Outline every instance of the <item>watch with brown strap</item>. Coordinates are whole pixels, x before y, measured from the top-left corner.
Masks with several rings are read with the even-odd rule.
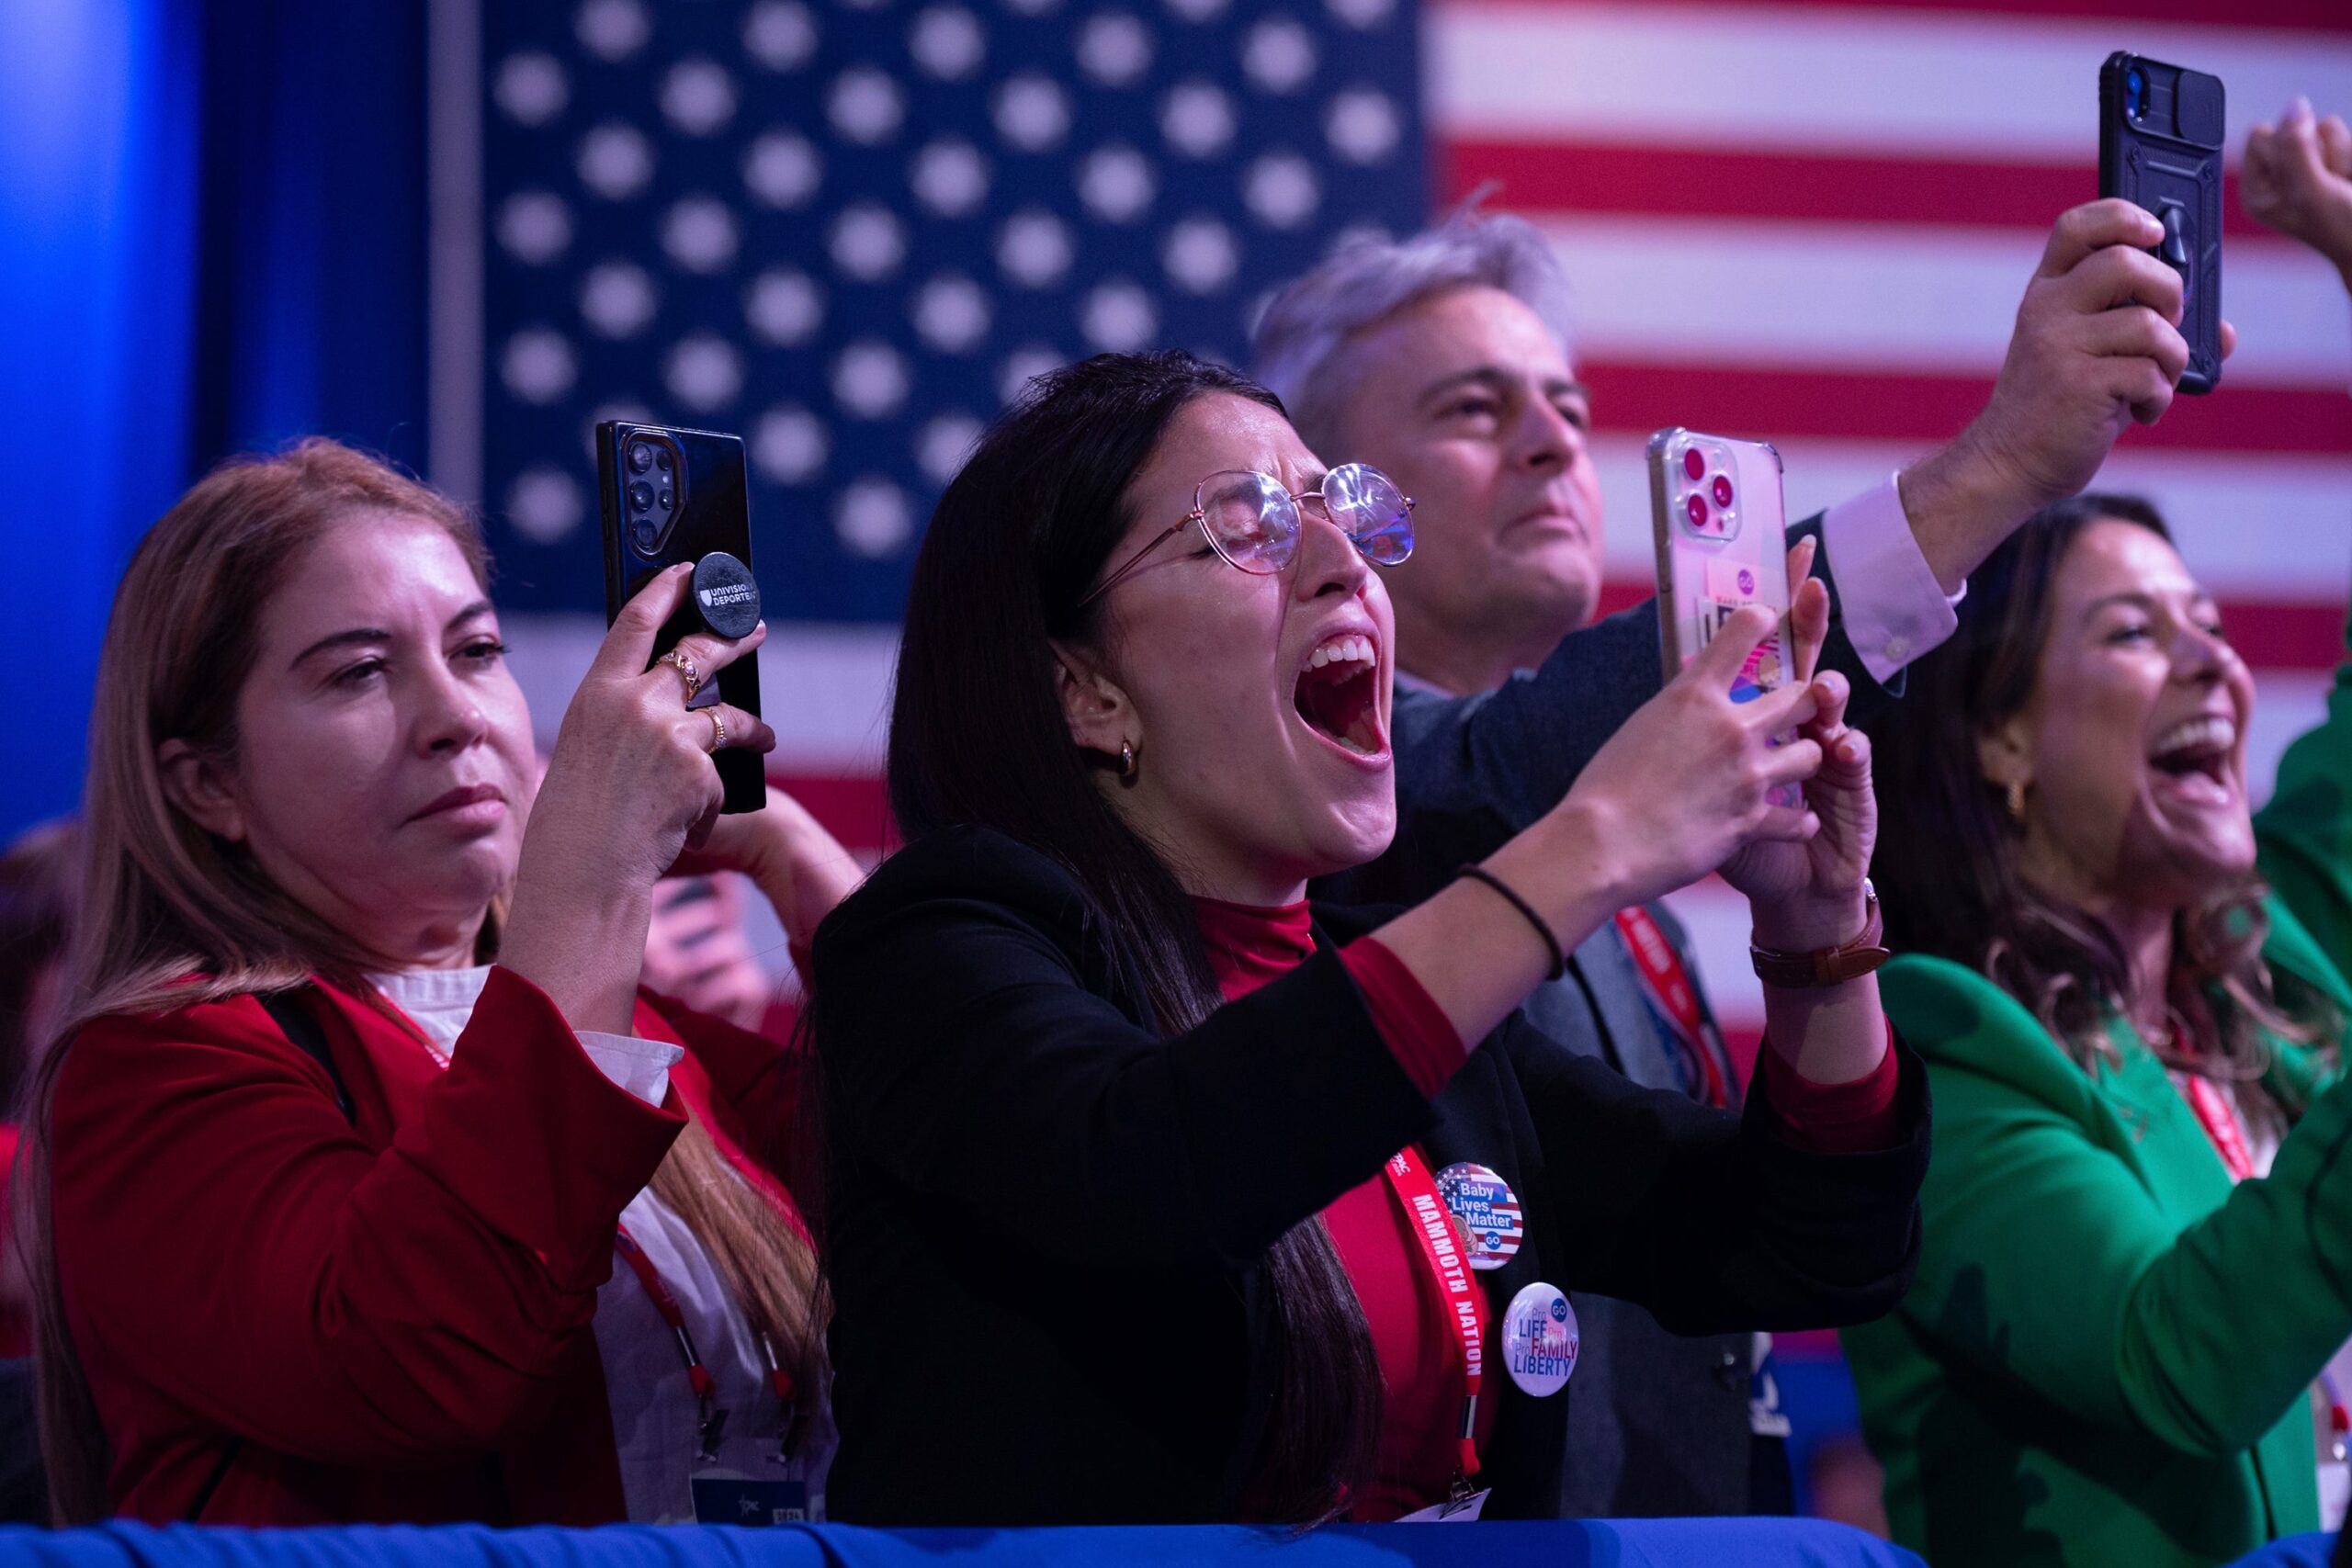
[[[1780,952],[1751,944],[1751,959],[1756,973],[1765,984],[1786,988],[1815,988],[1833,986],[1875,972],[1892,954],[1883,943],[1883,920],[1873,886],[1865,878],[1865,924],[1860,935],[1842,945],[1801,953]]]

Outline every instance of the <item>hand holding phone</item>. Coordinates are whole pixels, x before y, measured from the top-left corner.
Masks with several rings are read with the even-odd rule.
[[[737,435],[608,420],[595,428],[608,625],[652,576],[675,564],[692,561],[697,569],[685,604],[660,631],[652,655],[657,662],[688,632],[707,630],[731,640],[747,635],[759,621],[760,597],[752,572],[744,446]],[[763,760],[757,752],[730,748],[715,753],[727,813],[760,811],[766,800]],[[755,717],[761,713],[757,660],[749,657],[732,660],[711,680],[699,682],[686,706],[698,709],[722,702]]]
[[[2181,392],[2203,394],[2218,385],[2223,355],[2221,301],[2222,148],[2225,128],[2225,94],[2219,77],[2119,51],[2103,62],[2099,75],[2099,196],[2127,199],[2156,218],[2165,231],[2154,254],[2182,276],[2182,333],[2191,357],[2177,386]]]

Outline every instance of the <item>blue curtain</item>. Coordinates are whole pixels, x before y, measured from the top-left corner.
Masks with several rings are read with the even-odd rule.
[[[0,663],[11,694],[0,709],[0,836],[74,807],[81,787],[88,701],[114,582],[141,534],[187,484],[220,457],[313,432],[336,434],[424,467],[425,299],[424,27],[422,0],[10,0],[0,7],[0,538],[9,564],[0,601]]]

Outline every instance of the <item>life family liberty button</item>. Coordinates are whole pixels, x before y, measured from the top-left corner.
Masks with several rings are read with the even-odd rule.
[[[1505,1365],[1516,1386],[1532,1397],[1543,1398],[1558,1393],[1570,1380],[1580,1348],[1580,1334],[1575,1311],[1562,1291],[1539,1280],[1523,1288],[1513,1297],[1505,1314],[1503,1331]]]
[[[1506,1182],[1493,1169],[1464,1161],[1446,1167],[1435,1177],[1438,1193],[1454,1220],[1470,1267],[1480,1271],[1500,1269],[1519,1251],[1525,1233],[1521,1203]]]

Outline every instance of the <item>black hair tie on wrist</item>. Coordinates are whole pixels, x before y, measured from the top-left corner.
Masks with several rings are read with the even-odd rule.
[[[1561,980],[1566,970],[1566,957],[1555,935],[1533,908],[1517,892],[1494,874],[1478,864],[1464,864],[1457,869],[1456,876],[1472,878],[1493,889],[1521,913],[1540,936],[1550,955],[1551,965],[1547,978],[1552,981]]]

